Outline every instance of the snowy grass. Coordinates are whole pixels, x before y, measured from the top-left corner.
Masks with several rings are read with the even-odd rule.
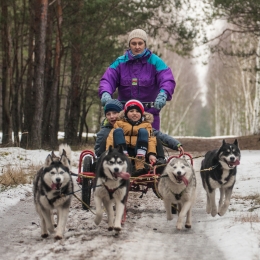
[[[236,216],[235,218],[235,222],[248,223],[258,223],[260,222],[260,218],[258,214],[256,213],[249,213],[245,214],[241,214],[241,216]]]
[[[7,188],[11,187],[15,187],[19,185],[30,184],[32,183],[35,173],[39,166],[34,166],[34,165],[27,167],[29,168],[23,168],[18,166],[7,165],[2,169],[2,173],[0,177],[0,189],[1,191],[6,189]]]

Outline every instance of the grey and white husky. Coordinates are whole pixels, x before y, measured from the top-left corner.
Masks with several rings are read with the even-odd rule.
[[[55,237],[55,239],[62,239],[67,221],[71,199],[71,194],[73,191],[73,185],[71,176],[70,172],[71,150],[70,146],[63,144],[59,146],[60,157],[55,155],[53,152],[47,156],[44,166],[39,170],[35,176],[33,186],[34,202],[36,210],[40,217],[41,221],[41,236],[45,239],[48,235],[48,231],[50,233],[54,233],[54,227],[56,226],[54,222],[53,210],[56,209],[58,218],[57,227]]]
[[[97,164],[96,173],[96,184],[94,192],[94,200],[96,208],[96,216],[94,220],[95,224],[99,225],[101,221],[103,216],[103,211],[102,206],[103,204],[107,212],[108,220],[108,230],[111,231],[114,229],[117,232],[121,230],[121,224],[126,202],[129,189],[129,179],[132,168],[131,167],[131,163],[127,156],[123,152],[123,148],[121,147],[112,149],[111,145],[108,151],[104,152],[100,158]],[[113,207],[115,203],[115,220],[114,217],[114,212]]]
[[[196,198],[196,178],[194,169],[192,165],[184,158],[172,158],[167,165],[164,170],[160,178],[158,189],[159,192],[162,197],[164,204],[166,210],[167,220],[172,220],[173,216],[171,210],[172,204],[177,204],[178,218],[176,227],[178,230],[182,230],[184,219],[186,217],[185,228],[191,228],[192,222],[191,218],[192,212],[192,206],[194,205]]]
[[[236,138],[233,144],[227,143],[223,139],[222,146],[218,149],[206,152],[205,159],[201,162],[201,168],[200,172],[204,189],[206,190],[207,196],[207,201],[206,212],[214,217],[218,213],[221,217],[225,214],[229,206],[233,188],[236,180],[236,166],[240,164],[240,157],[241,157],[237,139]],[[220,196],[218,208],[217,208],[215,200],[215,193],[216,189],[220,189]]]

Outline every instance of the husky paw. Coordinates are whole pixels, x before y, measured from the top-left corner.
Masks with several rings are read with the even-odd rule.
[[[114,227],[114,230],[117,232],[121,231],[121,227]]]
[[[226,213],[224,212],[225,213],[222,212],[218,212],[219,217],[220,216],[222,216]]]
[[[181,224],[177,224],[176,228],[178,229],[176,230],[182,230],[182,225]]]
[[[113,231],[114,228],[112,227],[108,227],[108,231]]]
[[[102,215],[101,217],[97,216],[96,216],[94,220],[94,223],[97,225],[99,225],[102,219]]]
[[[48,236],[48,234],[42,234],[41,237],[43,238],[47,238]]]
[[[191,225],[189,224],[185,224],[185,228],[191,228]]]
[[[172,216],[168,216],[167,219],[169,221],[173,220],[173,216],[171,215]]]
[[[222,216],[226,213],[227,209],[228,208],[223,208],[223,207],[219,210],[218,215],[221,216]]]
[[[54,238],[54,239],[59,240],[63,239],[62,238],[62,236],[58,235],[57,234]]]
[[[211,213],[212,217],[215,217],[217,213],[218,213],[216,208],[212,209]]]

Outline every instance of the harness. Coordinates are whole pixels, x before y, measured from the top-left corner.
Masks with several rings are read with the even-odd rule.
[[[57,190],[53,195],[56,196],[51,199],[50,200],[47,196],[47,191],[44,189],[45,192],[44,193],[45,196],[50,205],[53,206],[54,203],[59,199],[68,195],[69,195],[73,194],[78,191],[73,192],[75,191],[65,194],[67,193],[62,193],[62,190],[65,192],[68,188],[66,184],[65,188],[64,186],[63,189]]]
[[[170,190],[171,193],[175,196],[176,200],[180,200],[183,194],[186,189],[185,187],[185,189],[180,192],[182,193],[176,194],[174,193]],[[160,178],[166,177],[170,177],[167,175],[164,175],[160,176]]]
[[[200,170],[200,172],[209,171],[213,170],[219,166],[220,164],[221,163],[217,163],[217,164],[210,167],[206,169]],[[203,159],[202,164],[204,161]]]
[[[214,173],[215,181],[216,181],[221,185],[225,184],[226,183],[230,180],[231,176],[234,175],[233,172],[227,176],[225,180],[226,182],[224,183],[219,179],[216,177],[216,173],[214,171],[213,175]],[[217,163],[217,164],[210,167],[206,169],[200,170],[200,172],[207,171],[211,171],[217,168],[220,164],[221,163]],[[202,163],[204,161],[203,159]]]
[[[182,195],[186,188],[181,192],[182,193],[176,194],[171,191],[171,193],[175,196],[176,200],[180,200],[182,196]]]
[[[53,205],[56,201],[57,200],[65,196],[67,195],[65,195],[60,193],[59,195],[51,199],[48,198],[46,194],[45,195],[46,198],[51,206],[53,206]]]
[[[97,185],[95,186],[97,187],[104,186],[105,188],[108,192],[110,199],[113,199],[113,195],[115,192],[115,191],[119,189],[125,185],[126,184],[122,183],[117,187],[113,189],[108,188],[104,183],[103,184]]]

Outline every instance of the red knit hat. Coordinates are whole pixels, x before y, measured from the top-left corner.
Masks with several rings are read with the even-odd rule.
[[[140,101],[133,99],[131,100],[130,100],[127,102],[126,103],[124,109],[126,116],[128,112],[128,111],[132,109],[134,109],[138,110],[141,114],[142,116],[144,112],[144,107],[142,103]]]

